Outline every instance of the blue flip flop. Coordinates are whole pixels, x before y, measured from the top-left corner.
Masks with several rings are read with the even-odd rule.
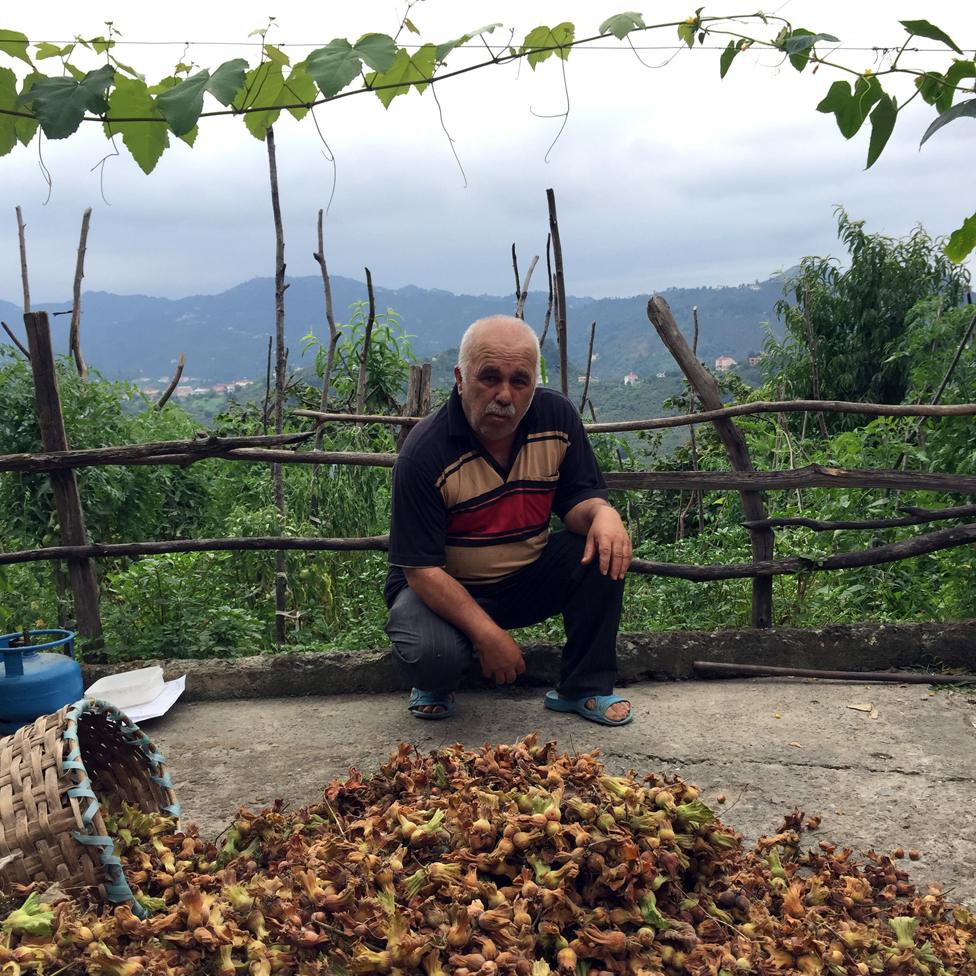
[[[412,688],[410,696],[408,709],[416,718],[424,720],[443,720],[454,714],[457,705],[449,693],[429,691]],[[426,712],[419,710],[425,706],[439,706],[444,710],[437,712]]]
[[[618,702],[629,702],[629,700],[619,695],[614,694],[602,696],[594,695],[588,695],[577,699],[563,698],[554,690],[550,690],[546,695],[544,701],[544,707],[558,712],[575,713],[589,720],[599,724],[610,726],[622,726],[630,723],[633,718],[633,708],[623,720],[613,720],[606,717],[606,713],[609,707]],[[587,708],[585,703],[592,698],[594,702],[595,708]]]

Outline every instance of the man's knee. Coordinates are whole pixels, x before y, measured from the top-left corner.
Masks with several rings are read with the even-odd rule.
[[[454,689],[469,665],[472,653],[471,645],[467,638],[451,624],[432,611],[411,588],[406,587],[398,595],[391,608],[385,630],[392,642],[394,658],[402,671],[416,686],[426,690]]]

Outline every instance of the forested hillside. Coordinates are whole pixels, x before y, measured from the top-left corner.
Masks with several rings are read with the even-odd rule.
[[[968,301],[968,274],[947,261],[921,229],[902,241],[871,234],[841,212],[839,231],[849,254],[845,269],[820,257],[805,258],[781,295],[783,340],[770,338],[751,385],[732,372],[719,376],[725,398],[737,401],[822,396],[865,401],[883,395],[904,403],[976,403],[976,314]],[[270,552],[195,552],[98,561],[109,655],[121,658],[249,654],[274,648],[274,558]],[[271,535],[278,521],[267,465],[207,460],[189,466],[82,467],[77,475],[91,539],[100,542]],[[738,419],[752,460],[760,472],[819,464],[840,468],[976,474],[976,427],[971,416],[932,419],[771,414]],[[775,577],[774,623],[801,626],[865,620],[932,620],[976,617],[976,556],[969,545],[854,570]],[[382,585],[387,560],[380,552],[288,552],[288,646],[295,649],[362,648],[385,645]],[[614,493],[640,558],[698,565],[749,561],[750,550],[738,492],[631,491]],[[340,537],[378,536],[388,530],[390,491],[389,468],[285,465],[286,535]],[[73,448],[189,438],[199,423],[173,400],[160,412],[131,385],[78,375],[70,359],[59,360],[67,437]],[[750,583],[742,579],[703,583],[630,574],[624,612],[624,630],[741,626],[750,620]],[[770,517],[846,520],[889,518],[911,508],[944,509],[966,500],[951,492],[815,488],[764,495]],[[604,470],[729,470],[725,451],[712,427],[703,426],[693,447],[685,437],[595,435],[593,443]],[[0,630],[72,622],[67,581],[55,562],[0,566]],[[0,480],[0,552],[54,545],[59,537],[48,476],[44,474],[10,474]],[[30,368],[10,347],[0,352],[0,454],[40,451]],[[367,358],[366,411],[399,413],[411,351],[392,318],[380,317]],[[906,525],[819,533],[799,524],[776,532],[776,556],[801,555],[812,561],[915,537],[932,526]],[[687,412],[687,388],[672,366],[668,376],[630,385],[595,382],[603,415],[640,415],[652,396],[663,411]],[[323,431],[325,451],[394,451],[396,428],[329,424]],[[330,408],[348,410],[354,392],[363,331],[355,327],[344,334],[331,387]],[[260,396],[211,418],[214,431],[240,435],[262,433],[269,427]],[[309,369],[290,387],[286,430],[303,428],[289,408],[319,405],[322,348],[309,348]],[[559,625],[551,622],[522,637],[557,637]],[[449,383],[452,354],[434,363],[445,386]],[[553,385],[555,353],[546,349]],[[577,403],[580,390],[575,376],[570,392]],[[712,313],[696,292],[703,317]],[[717,300],[735,290],[715,290]]]
[[[261,278],[248,281],[222,293],[174,299],[118,295],[94,290],[82,295],[82,343],[85,359],[107,377],[129,379],[170,377],[179,352],[187,354],[186,375],[207,384],[264,376],[268,337],[274,330],[274,280]],[[595,375],[605,382],[634,370],[641,375],[667,369],[667,354],[654,337],[646,317],[647,294],[632,297],[600,299],[573,296],[567,300],[571,357],[585,363],[591,321],[597,320]],[[782,291],[781,276],[759,283],[729,287],[664,290],[682,327],[691,329],[691,307],[698,305],[701,322],[700,352],[708,360],[724,354],[740,360],[762,346],[764,321],[775,321],[774,306]],[[513,311],[513,296],[467,295],[410,286],[387,290],[374,278],[377,309],[395,308],[417,356],[426,359],[456,345],[465,327],[480,316]],[[292,368],[301,364],[302,338],[308,333],[327,334],[321,277],[290,278],[286,299],[286,336]],[[350,306],[367,298],[366,283],[334,275],[332,285],[337,320],[348,322]],[[525,318],[541,332],[548,295],[531,291]],[[53,319],[56,351],[66,352],[69,315]],[[20,321],[20,308],[0,300],[0,319],[16,326]],[[33,307],[54,312],[70,309],[70,302],[37,302]]]

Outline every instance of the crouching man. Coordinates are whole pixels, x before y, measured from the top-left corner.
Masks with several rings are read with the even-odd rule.
[[[616,676],[616,644],[625,578],[632,556],[631,542],[619,514],[608,503],[606,486],[574,405],[560,394],[537,386],[539,347],[535,333],[519,319],[496,315],[473,323],[464,334],[455,371],[456,385],[447,404],[410,431],[395,465],[386,599],[389,609],[387,630],[398,666],[414,686],[408,708],[419,719],[445,719],[455,711],[454,690],[476,657],[484,675],[501,684],[511,683],[526,669],[522,653],[508,631],[562,613],[567,637],[557,687],[545,695],[544,706],[607,725],[625,725],[633,719],[629,702],[612,692]],[[551,512],[560,516],[567,530],[549,534]]]

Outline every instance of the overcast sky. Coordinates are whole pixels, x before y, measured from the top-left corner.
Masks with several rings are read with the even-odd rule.
[[[644,67],[629,50],[613,41],[605,51],[575,50],[565,66],[571,112],[564,132],[545,158],[562,120],[537,116],[559,113],[566,105],[562,71],[554,58],[531,71],[526,64],[488,68],[439,85],[442,113],[467,177],[461,175],[430,92],[399,97],[386,111],[373,95],[356,96],[316,110],[337,167],[336,190],[327,219],[327,256],[331,272],[360,278],[367,263],[377,284],[502,294],[512,289],[510,246],[516,241],[522,266],[544,249],[548,224],[545,189],[556,189],[568,292],[582,296],[632,295],[677,285],[732,284],[764,278],[810,254],[838,254],[833,207],[839,203],[873,230],[901,236],[921,222],[932,235],[948,234],[973,210],[974,119],[960,119],[917,150],[933,111],[918,99],[906,110],[880,162],[865,172],[868,129],[845,143],[831,117],[814,110],[837,74],[797,72],[769,54],[745,52],[720,81],[718,50],[681,51],[667,67]],[[43,144],[43,158],[53,178],[51,197],[39,172],[36,142],[0,159],[0,298],[21,301],[14,205],[21,204],[26,219],[32,295],[36,302],[69,297],[81,212],[93,206],[85,288],[173,297],[221,291],[250,277],[273,275],[274,251],[266,150],[236,119],[205,119],[193,150],[177,141],[147,178],[124,149],[104,165],[104,201],[96,165],[110,147],[96,125],[86,122],[83,135]],[[50,0],[5,10],[0,26],[53,42],[103,33],[108,19],[123,33],[116,55],[156,81],[182,57],[211,68],[235,56],[257,57],[248,33],[277,14],[269,41],[287,45],[294,59],[340,35],[352,39],[369,30],[394,34],[406,5],[367,0],[354,3],[237,3],[221,6],[172,0],[164,5]],[[900,3],[793,0],[771,8],[800,26],[837,35],[845,47],[836,58],[859,68],[880,66],[870,46],[897,46],[906,36],[897,19],[928,18],[970,52],[976,44],[974,5],[951,0]],[[313,124],[283,117],[275,127],[289,275],[314,274],[315,214],[328,203],[334,175]],[[424,40],[442,41],[497,20],[514,29],[516,42],[538,24],[573,20],[578,36],[594,34],[603,18],[635,3],[565,0],[530,3],[423,0],[410,13]],[[659,2],[643,9],[648,23],[685,17],[694,5]],[[637,45],[675,45],[672,29],[637,36]],[[950,59],[937,51],[915,55],[914,62],[944,69]],[[660,65],[672,50],[640,50],[647,65]],[[452,69],[482,55],[466,51],[451,56]],[[501,45],[510,35],[500,29],[487,39]],[[706,7],[713,16],[743,5]],[[0,54],[0,67],[26,67]],[[902,81],[899,102],[913,90]]]

